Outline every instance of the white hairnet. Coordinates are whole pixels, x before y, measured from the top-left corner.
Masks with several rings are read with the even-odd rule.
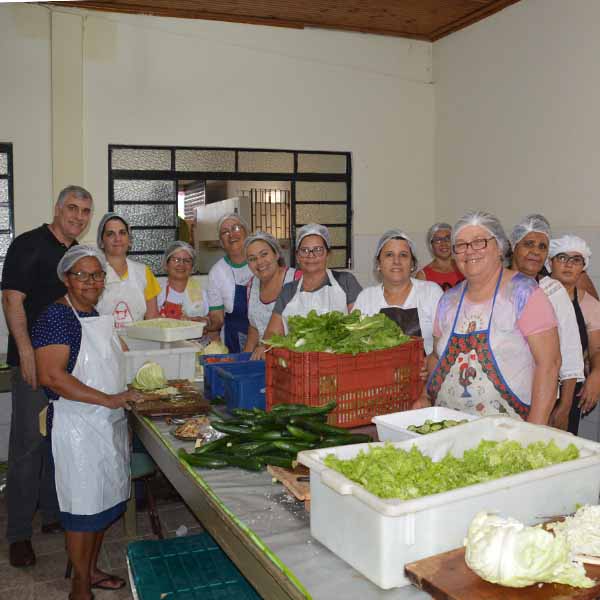
[[[495,238],[504,258],[509,247],[509,242],[505,232],[498,218],[491,214],[484,211],[472,211],[467,213],[457,221],[452,230],[452,243],[454,244],[459,233],[465,226],[478,226],[487,230],[491,236]]]
[[[122,216],[114,212],[107,212],[101,219],[97,231],[97,244],[98,248],[103,249],[104,247],[102,240],[103,235],[105,226],[107,222],[113,219],[117,219],[121,221],[125,226],[129,235],[131,236],[131,229],[129,224],[127,220]]]
[[[551,230],[549,222],[543,215],[537,214],[529,214],[516,225],[514,227],[511,233],[510,241],[513,248],[527,235],[532,232],[540,233],[546,235],[550,241],[551,237]]]
[[[248,224],[239,214],[235,213],[228,213],[219,219],[217,226],[217,234],[219,238],[221,237],[220,232],[222,224],[227,220],[234,220],[238,222],[245,230],[246,234],[250,233],[250,228]]]
[[[401,239],[406,241],[409,245],[414,264],[413,265],[416,270],[417,260],[415,245],[412,240],[401,229],[392,229],[387,231],[382,235],[377,244],[374,260],[376,267],[379,256],[384,245],[389,241],[395,239]]]
[[[263,241],[269,245],[278,258],[278,264],[283,267],[286,263],[281,246],[275,237],[270,233],[257,230],[254,233],[247,237],[244,243],[244,248],[247,253],[249,245],[256,241]]]
[[[99,260],[102,270],[107,271],[107,263],[104,255],[100,249],[87,245],[80,245],[78,244],[71,247],[62,257],[57,266],[57,275],[60,280],[64,282],[65,278],[65,273],[69,271],[79,260],[85,257],[93,257]]]
[[[304,238],[310,235],[317,235],[321,237],[324,241],[328,250],[330,247],[330,236],[329,231],[327,227],[323,225],[315,223],[311,223],[303,226],[297,231],[296,238],[296,250],[299,248],[301,243]]]
[[[426,236],[427,244],[430,250],[431,250],[432,239],[436,232],[440,230],[447,230],[452,231],[452,226],[445,222],[437,222],[431,226],[427,232]]]
[[[564,235],[562,236],[551,240],[550,242],[548,258],[546,262],[546,267],[550,272],[551,268],[551,259],[560,253],[577,252],[583,256],[584,260],[584,268],[587,269],[589,264],[592,253],[590,248],[586,241],[579,237],[574,235]]]
[[[193,247],[188,243],[184,241],[177,240],[169,244],[166,249],[163,255],[161,262],[161,271],[166,271],[166,266],[169,259],[175,252],[181,251],[185,251],[189,254],[193,261],[193,266],[195,266],[196,253]]]

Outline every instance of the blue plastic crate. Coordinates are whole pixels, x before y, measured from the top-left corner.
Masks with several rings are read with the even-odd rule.
[[[227,556],[207,532],[198,535],[162,540],[149,540],[133,542],[128,545],[127,553],[133,580],[139,600],[158,600],[162,598],[166,600],[261,600],[259,596]]]
[[[200,357],[200,362],[203,366],[204,372],[204,395],[207,400],[211,400],[218,396],[224,397],[224,389],[222,381],[219,380],[216,373],[216,368],[221,366],[246,362],[250,360],[251,353],[234,353],[232,354],[224,354],[204,355]],[[206,362],[209,360],[216,360],[221,362]]]
[[[224,396],[228,410],[235,408],[239,408],[250,409],[256,407],[264,410],[266,405],[265,394],[266,383],[265,378],[265,361],[249,361],[251,362],[216,369],[218,376],[224,385]]]

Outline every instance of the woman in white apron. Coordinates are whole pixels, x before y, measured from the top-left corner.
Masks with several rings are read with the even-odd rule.
[[[97,246],[104,251],[107,264],[107,274],[103,293],[97,305],[98,312],[102,315],[112,315],[114,320],[114,328],[119,329],[134,321],[159,317],[156,299],[160,291],[160,286],[147,265],[128,259],[127,255],[131,242],[131,233],[129,224],[121,215],[108,212],[102,218],[97,229]]]
[[[458,266],[465,276],[465,281],[447,291],[439,302],[434,327],[434,352],[428,357],[429,377],[425,394],[413,407],[417,408],[433,404],[458,409],[480,416],[501,414],[546,425],[555,402],[560,358],[556,317],[549,301],[533,279],[502,267],[509,241],[495,216],[482,212],[473,212],[462,217],[452,231],[453,251]]]
[[[356,299],[362,288],[354,276],[349,272],[329,270],[327,264],[331,243],[328,228],[322,225],[313,223],[305,225],[298,230],[296,238],[296,259],[302,274],[301,278],[284,285],[274,307],[264,338],[268,339],[271,335],[287,333],[287,321],[292,315],[306,316],[313,309],[319,314],[337,311],[346,314],[350,312]]]
[[[120,367],[118,344],[111,315],[99,316],[94,307],[104,286],[106,264],[102,253],[93,247],[78,245],[67,251],[57,267],[58,276],[68,289],[67,295],[46,309],[33,326],[32,333],[39,379],[50,401],[46,422],[50,438],[61,521],[66,533],[67,552],[74,568],[71,600],[89,600],[92,588],[114,590],[125,586],[125,580],[98,570],[97,561],[105,529],[124,512],[130,489],[129,450],[127,424],[124,408],[140,399],[138,393],[125,391],[125,379]]]

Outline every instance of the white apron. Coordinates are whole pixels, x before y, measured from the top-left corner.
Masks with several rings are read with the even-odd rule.
[[[303,281],[303,276],[299,281],[297,290],[294,296],[283,310],[282,315],[285,333],[288,333],[287,319],[292,316],[306,316],[311,310],[315,310],[319,315],[335,311],[339,311],[347,315],[348,311],[346,294],[333,276],[331,270],[327,269],[326,272],[330,285],[325,285],[320,289],[312,292],[302,291]]]
[[[147,309],[144,293],[146,285],[146,269],[145,265],[127,259],[128,273],[127,279],[122,280],[111,265],[107,263],[107,274],[104,291],[96,307],[100,314],[113,316],[115,329],[121,329],[131,322],[143,320]]]
[[[52,449],[55,465],[56,490],[61,511],[77,515],[93,515],[111,508],[128,499],[130,492],[130,463],[127,420],[124,409],[111,409],[101,406],[61,398],[53,402]],[[74,310],[82,328],[81,347],[72,375],[86,385],[108,394],[118,393],[124,390],[124,377],[119,363],[118,342],[114,334],[112,317],[108,315],[81,319]]]

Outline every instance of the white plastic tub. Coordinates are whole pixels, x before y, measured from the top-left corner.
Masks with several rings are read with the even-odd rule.
[[[434,422],[445,420],[454,420],[459,421],[465,419],[470,421],[480,418],[475,415],[443,407],[428,407],[426,408],[388,414],[374,417],[372,421],[377,427],[378,439],[383,442],[388,441],[397,442],[416,437],[421,437],[421,434],[407,430],[407,426],[412,425],[419,426],[424,424],[428,419]]]
[[[178,321],[174,319],[153,319],[148,321],[134,322],[126,327],[126,335],[131,338],[141,339],[162,342],[172,342],[199,338],[202,337],[205,323],[201,322],[185,321],[186,325],[182,326],[183,321]],[[180,325],[176,327],[167,328],[156,326],[157,327],[150,326],[155,322],[173,321]]]
[[[352,458],[362,449],[367,450],[367,444],[303,451],[298,456],[298,461],[310,468],[311,502],[311,534],[318,540],[378,586],[386,589],[410,584],[404,574],[404,564],[461,546],[472,518],[479,510],[498,511],[529,524],[539,523],[551,516],[573,512],[578,503],[597,504],[600,491],[600,444],[583,439],[553,428],[533,425],[503,416],[493,416],[476,420],[460,426],[396,443],[396,447],[408,449],[414,445],[434,460],[439,460],[448,452],[460,457],[465,450],[477,446],[481,440],[516,440],[525,445],[532,442],[553,440],[562,448],[573,442],[580,450],[580,459],[442,493],[407,501],[379,498],[337,472],[326,467],[322,461],[331,452],[342,459]]]
[[[121,336],[130,350],[123,352],[124,369],[127,383],[132,382],[138,370],[145,362],[150,361],[158,363],[164,370],[167,379],[186,379],[193,380],[195,376],[196,360],[196,353],[201,352],[201,346],[195,342],[187,341],[181,341],[166,343],[147,340],[140,340],[125,336]]]

